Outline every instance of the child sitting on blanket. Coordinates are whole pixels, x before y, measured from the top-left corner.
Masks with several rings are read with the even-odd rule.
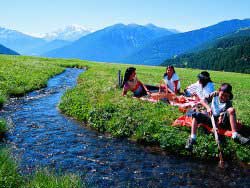
[[[235,110],[232,106],[232,102],[231,101],[233,98],[232,90],[232,86],[231,85],[227,83],[223,83],[219,89],[219,90],[212,93],[207,97],[203,100],[201,100],[201,104],[206,108],[207,112],[208,113],[197,112],[193,112],[192,115],[192,123],[191,134],[187,141],[185,148],[190,151],[192,150],[193,146],[193,144],[196,144],[196,135],[197,125],[201,123],[208,124],[212,125],[211,124],[211,115],[213,115],[216,120],[218,125],[229,123],[231,127],[232,133],[232,139],[239,142],[243,144],[249,143],[249,139],[244,137],[237,132],[236,119],[236,115]],[[211,106],[207,105],[211,103]]]
[[[172,92],[176,94],[178,93],[179,95],[180,91],[180,81],[178,76],[176,72],[175,71],[174,66],[168,66],[166,70],[166,72],[163,77],[164,79],[164,81],[168,89],[168,91]]]
[[[185,96],[189,97],[191,96],[195,96],[199,99],[203,99],[209,95],[211,93],[215,91],[214,89],[214,85],[210,77],[210,75],[207,71],[203,71],[197,76],[198,80],[196,83],[192,84],[185,89],[184,92]]]
[[[124,78],[122,85],[123,89],[122,94],[124,96],[126,95],[128,91],[132,91],[134,95],[134,97],[140,97],[146,95],[150,95],[150,91],[148,89],[142,82],[137,79],[136,74],[136,68],[132,67],[128,67],[130,68],[127,68],[125,73]]]

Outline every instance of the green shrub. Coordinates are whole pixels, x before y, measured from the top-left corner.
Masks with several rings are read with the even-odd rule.
[[[80,188],[85,187],[84,183],[80,180],[80,176],[72,174],[56,175],[52,173],[47,170],[41,170],[37,171],[34,175],[28,176],[21,176],[18,172],[18,168],[16,162],[10,158],[10,155],[7,149],[3,148],[0,148],[0,187],[7,188],[62,188]]]
[[[37,172],[32,176],[31,176],[25,185],[26,188],[80,188],[85,187],[83,183],[81,181],[79,177],[79,176],[71,174],[63,175],[60,176],[56,175],[55,175],[47,170],[41,170]]]
[[[17,170],[17,166],[15,162],[8,156],[10,156],[7,150],[2,148],[0,148],[0,187],[9,188],[19,188],[23,184],[23,180],[21,176],[18,174]]]
[[[4,133],[8,130],[6,121],[4,119],[0,119],[0,133]]]

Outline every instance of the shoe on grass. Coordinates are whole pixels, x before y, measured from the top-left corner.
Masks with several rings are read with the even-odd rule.
[[[237,134],[235,138],[233,140],[241,144],[249,144],[250,143],[250,139],[242,136],[243,135]]]
[[[194,143],[195,144],[196,144],[196,140],[195,140],[190,137],[189,137],[186,143],[185,148],[186,149],[189,151],[192,151]]]

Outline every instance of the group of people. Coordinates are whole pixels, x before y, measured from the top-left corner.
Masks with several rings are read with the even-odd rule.
[[[188,97],[193,96],[195,96],[200,99],[204,99],[206,97],[212,92],[214,91],[214,85],[212,81],[208,72],[206,71],[201,72],[198,76],[198,80],[196,83],[192,84],[185,89],[183,93],[180,92],[181,87],[180,80],[173,66],[168,66],[163,76],[163,79],[168,92],[176,94],[182,94]],[[159,87],[147,85],[144,84],[137,78],[136,73],[136,68],[132,67],[128,67],[130,68],[127,68],[125,73],[124,78],[122,85],[123,90],[122,93],[123,96],[127,94],[128,90],[129,91],[133,92],[135,98],[136,97],[140,97],[151,94],[151,89],[159,89]]]
[[[164,80],[167,91],[168,92],[176,94],[181,94],[185,96],[190,97],[194,96],[206,110],[206,112],[201,112],[192,110],[187,113],[187,115],[192,116],[192,121],[191,134],[187,141],[185,148],[191,151],[195,143],[196,145],[196,131],[199,123],[212,124],[211,120],[211,116],[214,117],[218,126],[230,126],[232,133],[232,139],[241,143],[242,144],[246,144],[250,142],[250,139],[244,137],[238,133],[238,130],[236,118],[236,114],[235,110],[232,105],[233,94],[232,93],[232,87],[229,83],[225,83],[221,84],[220,88],[216,91],[215,90],[214,84],[210,77],[210,75],[207,71],[203,71],[197,76],[198,80],[197,82],[189,86],[181,93],[181,87],[180,80],[173,66],[168,66],[163,76],[163,80]],[[134,97],[140,97],[151,94],[151,87],[155,88],[155,87],[143,84],[136,76],[136,68],[132,67],[127,68],[125,73],[124,78],[122,85],[122,96],[126,95],[129,90],[134,93]]]

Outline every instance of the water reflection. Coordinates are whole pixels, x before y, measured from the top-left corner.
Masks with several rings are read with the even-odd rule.
[[[46,167],[55,169],[61,172],[72,172],[80,174],[89,187],[177,187],[184,186],[199,187],[203,186],[208,187],[237,187],[250,187],[249,172],[247,169],[243,169],[235,168],[223,170],[217,168],[217,164],[207,164],[169,155],[161,155],[146,151],[143,147],[125,140],[106,137],[85,128],[77,122],[60,114],[57,108],[57,105],[62,95],[66,90],[75,86],[77,78],[82,71],[78,69],[67,69],[64,73],[52,78],[48,83],[48,87],[41,90],[32,92],[22,98],[16,99],[12,99],[10,103],[6,105],[0,115],[5,117],[12,128],[8,133],[7,140],[13,152],[13,156],[20,160],[20,168],[23,173],[29,173],[37,168]]]

